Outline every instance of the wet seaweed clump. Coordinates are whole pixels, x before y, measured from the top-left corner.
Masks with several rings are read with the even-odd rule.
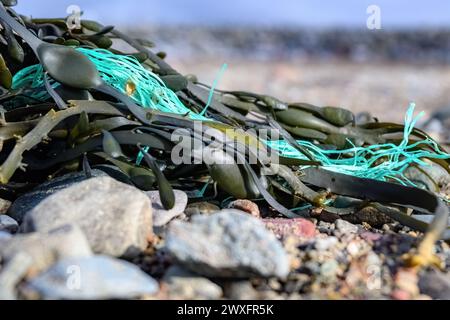
[[[449,171],[450,155],[425,132],[415,128],[414,104],[408,108],[404,124],[379,122],[375,119],[362,121],[346,108],[328,106],[320,107],[305,103],[288,103],[271,96],[243,91],[225,91],[202,83],[192,76],[183,76],[164,61],[164,54],[152,52],[153,44],[148,40],[131,38],[111,26],[105,26],[95,21],[81,20],[80,28],[70,29],[64,19],[23,17],[13,10],[14,1],[1,1],[0,8],[1,39],[0,50],[1,119],[0,128],[0,191],[3,198],[13,200],[46,181],[67,173],[80,171],[89,176],[92,168],[101,170],[116,179],[145,191],[158,190],[164,208],[170,210],[175,204],[174,188],[188,193],[190,203],[213,200],[223,206],[235,199],[257,200],[267,217],[334,219],[346,218],[366,209],[373,209],[405,226],[424,233],[420,244],[403,257],[406,265],[417,267],[440,263],[434,256],[434,244],[439,240],[449,240],[447,196],[431,172],[437,170]],[[115,45],[119,40],[129,45],[129,52],[118,51]],[[422,215],[433,216],[431,220],[418,219]]]

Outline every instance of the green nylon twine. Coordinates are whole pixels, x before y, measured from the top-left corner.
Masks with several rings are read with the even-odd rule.
[[[104,49],[98,49],[78,48],[76,49],[88,57],[96,66],[103,80],[110,85],[126,94],[127,83],[133,83],[135,89],[131,97],[136,102],[143,107],[184,116],[188,114],[191,119],[208,121],[208,118],[197,114],[186,108],[173,91],[166,87],[164,83],[157,75],[146,69],[132,56],[122,55],[118,55]],[[40,100],[50,98],[45,89],[43,68],[42,65],[38,64],[26,68],[18,72],[13,79],[13,89],[20,89],[21,88],[30,89],[30,96]],[[59,86],[57,82],[51,81],[52,86],[55,88]]]
[[[211,104],[212,100],[214,96],[214,92],[219,82],[223,76],[228,67],[228,65],[227,64],[223,64],[220,71],[218,76],[215,80],[211,88],[208,99],[207,104],[200,114],[203,117]]]
[[[409,145],[409,138],[417,121],[423,116],[423,112],[414,118],[415,104],[411,104],[406,113],[403,140],[399,145],[391,144],[378,144],[365,147],[354,147],[344,150],[325,150],[308,141],[297,141],[301,146],[305,147],[324,168],[328,170],[349,175],[383,181],[393,179],[404,185],[415,185],[404,176],[404,172],[412,163],[422,166],[429,165],[421,159],[449,159],[450,155],[441,151],[435,142],[428,139]],[[209,101],[202,113],[197,114],[183,105],[175,93],[165,86],[164,82],[155,74],[144,68],[133,56],[119,55],[103,49],[77,48],[77,50],[86,55],[96,66],[103,80],[125,94],[128,83],[132,83],[134,88],[131,98],[144,108],[149,108],[163,112],[186,116],[194,120],[207,121],[212,121],[204,115],[211,101],[215,84],[211,91]],[[34,98],[42,100],[50,98],[44,86],[44,71],[42,65],[32,65],[18,72],[13,79],[13,89],[24,89],[26,93]],[[282,156],[307,160],[303,154],[283,140],[278,141],[263,141],[271,148],[279,152]],[[218,81],[228,67],[224,64],[217,80]],[[420,146],[426,146],[433,150],[414,150]],[[51,79],[51,85],[55,88],[60,85]],[[137,161],[138,165],[142,160],[143,154],[139,154]]]
[[[371,145],[366,147],[354,147],[344,150],[324,150],[310,142],[306,141],[298,141],[299,144],[306,148],[313,154],[314,158],[321,162],[324,169],[335,172],[359,177],[385,181],[393,179],[404,185],[416,186],[410,181],[405,177],[404,172],[410,165],[415,164],[422,166],[430,166],[427,162],[423,161],[424,158],[433,159],[449,159],[450,155],[441,151],[437,144],[432,139],[426,139],[409,145],[409,138],[417,122],[424,114],[422,111],[418,116],[414,117],[415,104],[412,102],[406,113],[404,130],[402,142],[398,145],[392,143]],[[285,141],[266,141],[267,145],[286,157],[303,159],[308,160],[300,152]],[[428,147],[433,151],[417,149],[420,145]]]

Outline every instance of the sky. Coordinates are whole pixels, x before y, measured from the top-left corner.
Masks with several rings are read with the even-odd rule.
[[[19,4],[17,8],[19,13],[36,17],[62,17],[67,15],[66,10],[71,5],[78,5],[84,12],[83,18],[100,20],[103,24],[111,24],[127,26],[136,25],[137,21],[158,25],[171,24],[230,25],[277,26],[344,27],[365,28],[368,15],[366,11],[369,5],[377,5],[381,10],[381,18],[382,28],[428,27],[432,26],[445,27],[450,27],[450,1],[446,0],[315,0],[228,0],[224,1],[208,0],[36,0],[18,0]]]

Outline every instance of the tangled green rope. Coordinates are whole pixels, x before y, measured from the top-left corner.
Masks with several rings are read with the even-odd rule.
[[[410,165],[415,164],[422,166],[430,166],[427,162],[423,161],[424,158],[433,159],[449,159],[450,155],[441,151],[436,142],[430,139],[423,140],[409,145],[409,138],[417,122],[424,114],[422,111],[418,116],[414,117],[415,104],[412,103],[406,113],[404,130],[402,142],[398,145],[392,143],[371,145],[366,147],[359,147],[353,146],[352,148],[343,150],[324,150],[310,142],[306,141],[298,141],[298,143],[309,150],[318,161],[322,163],[323,167],[327,170],[354,176],[384,181],[391,179],[396,180],[402,184],[414,186],[414,183],[410,181],[404,176],[404,172]],[[267,145],[286,157],[305,159],[307,158],[285,141],[267,141]],[[422,145],[429,147],[432,151],[425,150],[416,148]]]
[[[394,179],[405,185],[415,185],[404,176],[404,172],[411,164],[428,165],[421,159],[449,159],[450,155],[441,151],[434,141],[428,139],[409,145],[409,138],[415,125],[423,113],[414,118],[415,105],[411,104],[406,114],[403,140],[399,145],[391,144],[380,144],[363,147],[354,147],[344,150],[325,150],[308,141],[297,141],[300,145],[306,148],[325,169],[344,174],[384,181]],[[117,55],[107,50],[99,49],[77,48],[77,50],[86,55],[96,66],[101,76],[108,84],[127,94],[127,85],[131,83],[133,87],[132,98],[143,107],[184,116],[188,115],[192,120],[212,121],[202,114],[197,114],[183,105],[175,93],[167,87],[157,75],[146,69],[133,56]],[[46,99],[50,97],[45,89],[43,67],[39,65],[33,65],[18,72],[13,79],[13,89],[34,89],[30,94],[37,99]],[[294,158],[305,159],[303,155],[284,140],[278,141],[264,141],[271,148],[278,151],[281,156]],[[417,149],[421,144],[430,147],[432,151]],[[56,88],[59,84],[52,80],[51,85]]]
[[[127,94],[127,84],[132,84],[134,91],[131,97],[139,104],[144,107],[175,114],[184,115],[188,114],[193,120],[208,120],[206,117],[196,114],[184,106],[173,91],[166,87],[164,83],[157,75],[146,69],[133,56],[119,55],[115,54],[107,50],[99,49],[77,48],[77,50],[87,56],[96,66],[103,80],[115,88]],[[32,65],[18,72],[13,79],[13,89],[27,88],[34,89],[30,95],[34,98],[39,99],[46,99],[50,97],[45,89],[43,68],[42,65]],[[60,85],[52,80],[52,86],[55,88]]]

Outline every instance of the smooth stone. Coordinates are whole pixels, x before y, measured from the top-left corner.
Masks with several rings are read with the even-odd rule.
[[[62,176],[47,182],[39,186],[32,191],[18,198],[9,208],[8,215],[15,219],[21,225],[25,215],[45,199],[59,191],[86,180],[86,175],[82,172],[76,172],[78,173],[73,173]],[[92,172],[92,176],[95,177],[106,176],[106,174],[102,171],[93,169]]]
[[[322,221],[319,221],[317,228],[320,233],[322,233],[330,235],[335,231],[335,225],[334,223],[330,223]]]
[[[170,299],[179,300],[215,300],[220,299],[223,295],[222,288],[208,279],[191,272],[179,266],[173,266],[168,270],[163,279],[164,282],[168,285],[169,295]]]
[[[420,292],[429,296],[434,299],[441,300],[450,300],[450,274],[444,274],[440,272],[429,272],[421,276],[419,280],[419,284]]]
[[[379,233],[375,233],[367,231],[362,233],[359,236],[366,241],[373,243],[378,241],[382,239],[383,237],[383,235]]]
[[[252,284],[248,281],[235,281],[225,284],[225,290],[226,298],[232,300],[260,300],[259,292],[253,288]]]
[[[19,234],[13,237],[4,239],[0,237],[0,257],[5,261],[11,261],[18,253],[24,253],[31,257],[33,261],[33,273],[38,273],[45,270],[59,259],[71,257],[87,257],[93,255],[89,244],[84,234],[79,227],[72,225],[66,225],[46,233],[41,233]]]
[[[152,210],[149,198],[142,192],[134,187],[119,182],[109,177],[97,177],[77,184],[63,190],[47,198],[26,215],[23,227],[24,231],[29,232],[37,231],[44,232],[64,224],[74,224],[80,227],[84,232],[92,249],[95,253],[127,258],[133,258],[146,249],[148,243],[147,239],[152,236]]]
[[[10,201],[0,198],[0,215],[6,214],[10,208],[12,204]]]
[[[128,262],[105,256],[94,256],[85,258],[71,258],[62,260],[58,262],[45,272],[34,278],[29,282],[26,289],[36,291],[42,299],[83,300],[124,299],[132,299],[157,293],[159,289],[158,283],[153,278],[146,274],[136,266]]]
[[[11,233],[16,233],[18,230],[19,226],[17,222],[12,218],[8,216],[4,215],[0,215],[0,231],[5,231]]]
[[[329,260],[327,261],[321,265],[320,270],[320,276],[329,280],[335,279],[336,276],[339,269],[339,265],[337,261],[335,260]]]
[[[173,209],[169,210],[165,210],[163,206],[160,198],[159,191],[150,191],[146,193],[150,199],[152,204],[153,214],[153,227],[163,227],[176,217],[183,215],[185,209],[188,203],[188,197],[186,193],[182,191],[178,190],[174,190],[175,198],[175,205]]]
[[[394,299],[402,300],[402,298],[407,297],[409,301],[414,298],[419,296],[420,292],[419,285],[418,287],[419,278],[416,270],[412,269],[401,268],[397,270],[394,279],[395,289],[392,295]]]
[[[0,231],[0,241],[8,240],[12,238],[13,236],[8,232],[4,231]]]
[[[0,274],[0,300],[16,300],[17,298],[15,287],[26,275],[33,262],[31,257],[24,253],[19,253],[14,256],[15,257],[2,267]]]
[[[354,234],[358,232],[358,227],[355,225],[344,220],[337,220],[335,223],[336,229],[343,234]]]
[[[236,210],[224,210],[211,216],[194,216],[190,223],[175,221],[169,225],[166,241],[166,248],[181,264],[192,271],[209,277],[228,278],[246,278],[254,276],[269,277],[273,276],[283,278],[289,274],[289,258],[282,245],[270,231],[266,229],[264,223],[246,213]]]
[[[218,206],[208,202],[199,202],[195,203],[189,204],[185,210],[185,214],[189,217],[196,215],[202,215],[202,214],[206,215],[210,215],[218,212],[221,210]]]
[[[325,238],[317,239],[315,242],[315,247],[318,251],[323,252],[329,250],[337,245],[339,242],[338,238],[334,237],[327,237]]]
[[[231,202],[228,206],[228,208],[233,209],[241,210],[250,214],[256,218],[261,218],[261,216],[259,208],[257,204],[249,200],[242,199],[244,200],[238,200]]]
[[[290,236],[293,236],[297,238],[303,238],[308,239],[313,238],[316,234],[316,228],[314,224],[310,221],[300,218],[295,219],[263,219],[267,229],[271,231],[279,238],[286,238]]]

